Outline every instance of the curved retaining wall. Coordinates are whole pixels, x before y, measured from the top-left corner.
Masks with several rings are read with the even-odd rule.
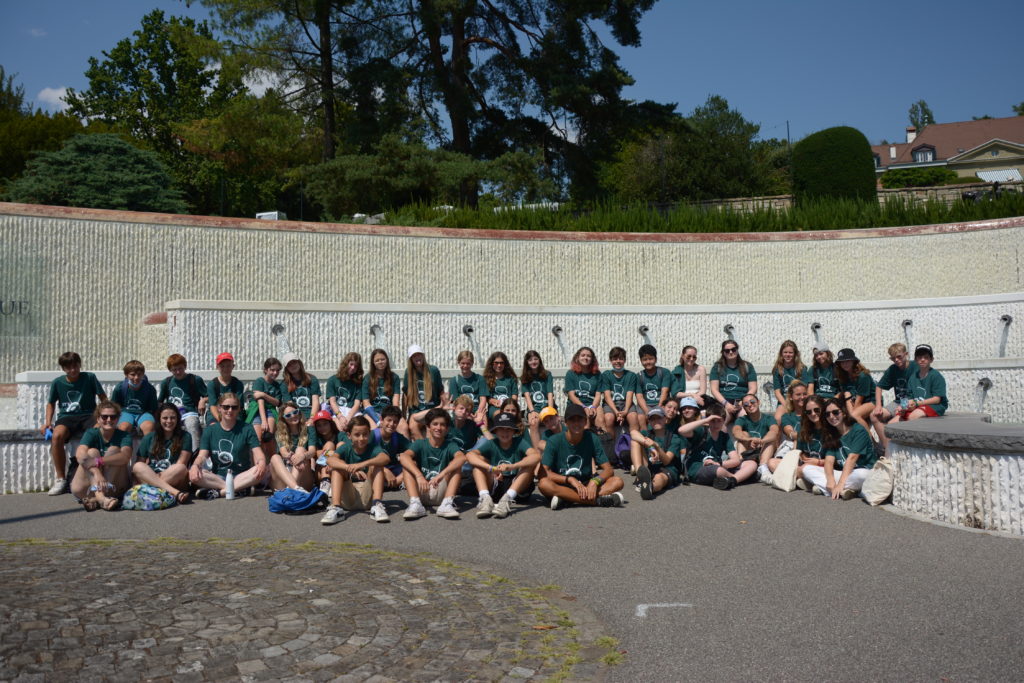
[[[542,233],[277,222],[0,204],[0,247],[5,255],[0,292],[4,315],[0,317],[0,382],[12,382],[15,372],[53,367],[57,356],[68,348],[80,351],[90,368],[116,368],[154,342],[142,319],[173,300],[277,300],[287,302],[448,305],[476,305],[481,312],[498,305],[579,307],[695,304],[717,306],[803,302],[883,302],[927,296],[937,298],[1004,294],[1024,291],[1017,250],[1024,237],[1024,217],[972,223],[886,229],[782,233],[711,234]],[[667,346],[687,343],[683,334]],[[887,341],[900,336],[894,331],[884,333]],[[956,348],[973,346],[966,338]],[[771,335],[773,345],[785,336]]]
[[[893,505],[902,510],[940,521],[973,528],[1002,531],[1024,536],[1024,426],[988,424],[975,419],[950,417],[939,420],[920,420],[886,429],[891,438],[890,455],[893,461],[895,478]]]

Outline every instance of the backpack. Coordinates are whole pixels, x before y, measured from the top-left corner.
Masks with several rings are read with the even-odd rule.
[[[285,489],[273,493],[268,500],[269,511],[273,513],[294,514],[312,514],[326,506],[326,495],[319,488],[309,492],[293,489]]]
[[[149,511],[164,509],[176,505],[176,500],[170,493],[159,488],[148,484],[141,484],[132,487],[125,492],[122,499],[122,509],[126,510]]]

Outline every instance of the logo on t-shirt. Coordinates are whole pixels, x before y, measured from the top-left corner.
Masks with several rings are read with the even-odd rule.
[[[232,452],[233,442],[229,439],[220,439],[218,442],[218,450],[213,453],[219,463],[223,465],[230,465],[234,460]]]
[[[583,457],[577,454],[573,453],[566,458],[566,469],[563,474],[566,476],[580,476],[582,473]]]
[[[738,373],[732,372],[726,372],[723,382],[723,388],[729,390],[736,389],[740,384],[741,379]]]
[[[474,386],[465,384],[463,384],[458,387],[461,394],[465,395],[469,395],[472,399],[476,400],[475,388]]]
[[[435,452],[429,452],[426,457],[426,468],[424,472],[425,478],[429,480],[438,475],[441,469],[441,456]]]
[[[532,399],[535,404],[538,404],[545,401],[545,396],[543,390],[543,384],[539,382],[535,381],[530,383],[530,387],[532,392]]]
[[[295,402],[298,407],[303,409],[311,407],[311,400],[308,394],[308,389],[305,387],[299,387],[292,393]]]
[[[579,380],[577,393],[587,398],[592,398],[592,387],[591,383],[587,380]]]
[[[80,408],[80,402],[83,396],[81,392],[75,390],[71,390],[66,392],[67,401],[63,404],[63,411],[69,413],[77,412]]]
[[[612,383],[612,397],[615,402],[620,402],[625,400],[625,394],[623,385],[619,383]]]
[[[418,395],[418,399],[421,405],[422,404],[426,403],[426,397],[424,389],[424,380],[417,380]]]
[[[175,386],[170,389],[168,400],[169,402],[179,408],[183,406],[185,394],[181,388]]]
[[[648,381],[645,385],[645,397],[648,403],[657,402],[659,395],[660,391],[660,387]]]

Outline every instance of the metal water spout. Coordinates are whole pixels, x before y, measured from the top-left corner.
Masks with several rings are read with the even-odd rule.
[[[556,325],[551,328],[551,331],[556,338],[558,344],[563,356],[565,367],[569,367],[571,363],[571,357],[570,355],[564,339],[564,333],[563,329],[560,325]]]
[[[775,399],[774,392],[774,386],[772,382],[764,382],[761,386],[767,397],[767,405],[772,407],[773,410],[778,407]]]
[[[645,344],[655,346],[655,345],[649,333],[651,329],[646,325],[639,325],[638,331],[643,340]]]
[[[370,333],[374,341],[374,348],[379,348],[383,350],[388,354],[388,358],[392,358],[390,352],[386,346],[386,342],[382,328],[379,324],[373,324],[370,328]]]
[[[471,325],[467,324],[462,327],[463,334],[469,339],[470,349],[481,364],[483,364],[485,360],[482,353],[479,348],[475,335],[475,328]]]
[[[977,408],[977,412],[981,413],[984,412],[984,404],[987,398],[987,395],[993,384],[991,380],[987,377],[984,377],[979,380],[976,390]]]
[[[738,344],[740,343],[735,334],[735,330],[734,325],[730,324],[726,324],[723,329],[724,333],[726,334],[728,339]]]
[[[278,355],[283,364],[287,364],[292,359],[296,357],[292,350],[288,339],[285,333],[285,328],[283,324],[278,323],[271,326],[271,332],[274,337]]]
[[[813,322],[810,327],[814,338],[814,348],[819,348],[825,341],[821,333],[822,326],[820,322]]]
[[[1006,351],[1010,326],[1013,321],[1013,316],[1006,314],[1000,317],[1000,335],[997,351],[997,357],[1002,358],[1006,357]]]
[[[901,324],[904,333],[906,346],[911,353],[913,353],[916,347],[914,340],[913,327],[913,321],[910,319],[904,319]]]

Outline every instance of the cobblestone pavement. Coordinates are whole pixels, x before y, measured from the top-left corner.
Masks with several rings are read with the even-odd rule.
[[[188,541],[160,539],[152,541],[16,541],[0,543],[0,608],[0,680],[63,680],[67,679],[188,681],[235,680],[385,681],[602,679],[608,662],[616,660],[615,641],[604,636],[592,614],[552,587],[527,587],[480,569],[461,566],[426,555],[409,555],[344,544],[247,541]]]

